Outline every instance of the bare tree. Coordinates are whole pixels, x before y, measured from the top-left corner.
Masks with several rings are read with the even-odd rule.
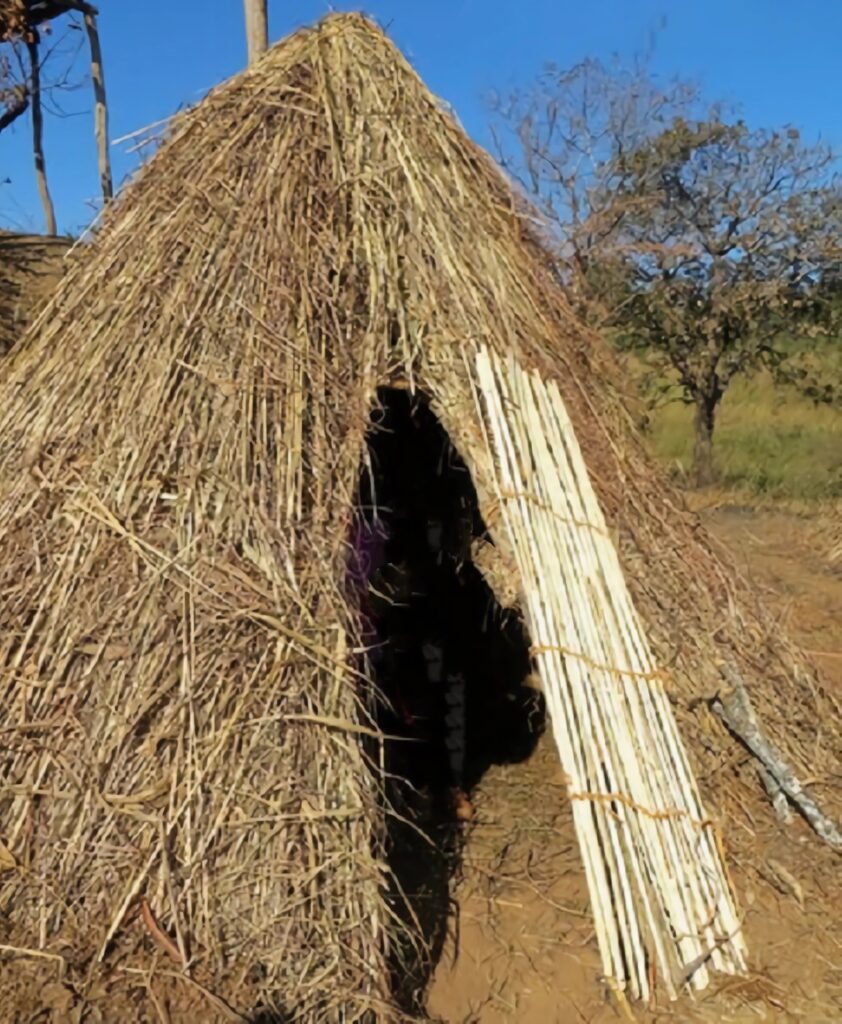
[[[33,154],[35,169],[49,233],[55,233],[55,218],[49,193],[43,144],[44,94],[68,87],[68,71],[51,74],[45,83],[44,69],[58,48],[42,46],[42,35],[50,30],[50,22],[65,15],[81,14],[90,50],[91,72],[95,104],[95,135],[98,154],[99,172],[103,198],[107,201],[114,195],[107,138],[107,105],[102,57],[97,26],[97,9],[83,0],[7,0],[0,8],[0,88],[0,132],[14,123],[27,109],[31,109],[33,132]],[[25,64],[19,57],[19,49],[25,49],[28,59]],[[71,27],[80,28],[71,22]]]
[[[751,131],[739,120],[725,120],[718,108],[702,109],[696,89],[681,82],[661,88],[641,65],[628,72],[587,61],[568,72],[550,71],[531,95],[499,107],[518,142],[514,157],[503,151],[504,162],[539,201],[549,218],[560,256],[559,274],[580,312],[598,325],[612,328],[620,345],[643,352],[660,377],[677,379],[681,397],[695,409],[694,481],[701,485],[714,478],[713,435],[718,406],[734,376],[767,367],[781,380],[797,383],[816,400],[836,400],[835,388],[810,376],[784,339],[812,337],[833,329],[828,304],[820,302],[820,282],[840,250],[828,215],[835,193],[832,183],[833,156],[825,146],[805,146],[795,130]]]
[[[8,84],[8,80],[4,78],[4,83],[0,88],[0,133],[15,121],[29,108],[29,92],[27,86],[23,83],[14,83]]]
[[[54,208],[48,184],[43,146],[43,122],[40,60],[36,33],[30,33],[26,41],[30,65],[29,90],[32,113],[33,155],[37,182],[45,218],[46,234],[53,236],[57,235],[57,228]]]
[[[701,105],[696,85],[679,80],[660,84],[649,72],[646,55],[630,66],[587,59],[566,70],[550,65],[530,90],[492,101],[498,120],[492,127],[499,161],[547,215],[554,239],[564,259],[564,280],[568,293],[581,314],[599,323],[611,316],[613,305],[623,297],[603,288],[598,297],[609,304],[603,308],[593,287],[593,274],[604,272],[607,260],[617,255],[623,243],[622,222],[635,205],[648,203],[648,197],[637,188],[635,196],[629,196],[630,155],[669,126],[676,117],[692,115]]]
[[[244,6],[248,55],[248,63],[253,63],[268,47],[268,21],[267,0],[244,0]]]

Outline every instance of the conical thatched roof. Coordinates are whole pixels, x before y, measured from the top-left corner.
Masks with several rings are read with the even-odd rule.
[[[344,590],[346,547],[369,413],[377,386],[399,377],[423,388],[473,473],[485,521],[494,530],[493,478],[464,361],[465,345],[480,343],[555,382],[568,408],[604,513],[619,542],[623,567],[659,660],[670,668],[672,701],[706,795],[731,843],[730,816],[751,800],[755,815],[769,815],[752,767],[734,756],[739,747],[708,708],[727,663],[744,677],[769,733],[822,796],[840,744],[833,708],[820,683],[710,549],[709,542],[635,441],[610,354],[571,318],[516,200],[495,166],[443,112],[383,34],[360,16],[340,16],[292,37],[175,122],[170,138],[108,213],[86,257],[70,270],[48,312],[12,356],[0,392],[0,675],[7,716],[0,796],[0,911],[5,945],[26,951],[0,974],[0,998],[8,1002],[62,970],[78,994],[103,1008],[119,986],[137,993],[136,1019],[156,1019],[143,979],[186,961],[192,981],[242,1007],[275,992],[301,1018],[352,1019],[388,1001],[386,946],[393,925],[383,896],[382,809],[359,739],[370,731],[368,680],[355,677],[355,620]]]

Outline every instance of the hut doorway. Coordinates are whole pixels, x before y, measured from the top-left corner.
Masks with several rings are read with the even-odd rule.
[[[360,489],[354,564],[370,670],[379,694],[376,711],[378,725],[387,738],[381,751],[388,813],[389,862],[393,873],[395,908],[416,935],[420,925],[425,954],[396,949],[396,993],[408,1009],[416,1008],[446,936],[450,879],[458,869],[467,824],[473,816],[470,794],[490,765],[526,760],[544,729],[545,712],[542,694],[531,684],[529,637],[518,610],[502,608],[471,557],[472,543],[488,537],[469,470],[424,396],[395,388],[383,388],[372,416]]]

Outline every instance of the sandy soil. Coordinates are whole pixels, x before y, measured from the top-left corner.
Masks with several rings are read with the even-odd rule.
[[[461,877],[454,892],[460,910],[450,921],[449,935],[430,988],[427,1008],[433,1019],[462,1024],[602,1022],[617,1021],[794,1021],[815,1023],[842,1021],[842,906],[840,902],[838,862],[831,855],[811,886],[799,881],[799,863],[822,856],[799,821],[785,830],[753,823],[733,839],[731,856],[735,883],[746,913],[746,928],[752,956],[752,973],[746,979],[720,978],[697,999],[631,1008],[603,982],[562,777],[551,739],[547,735],[527,764],[491,768],[475,795],[477,815],[465,847]],[[767,596],[769,605],[798,641],[810,650],[842,694],[842,572],[830,565],[813,521],[783,512],[721,508],[702,513],[709,528]]]
[[[825,677],[835,684],[837,692],[842,696],[842,559],[831,561],[830,554],[832,543],[829,521],[818,523],[811,517],[780,510],[756,510],[728,507],[722,507],[701,512],[710,531],[727,549],[744,573],[764,595],[767,605],[777,613],[783,625],[819,665]]]

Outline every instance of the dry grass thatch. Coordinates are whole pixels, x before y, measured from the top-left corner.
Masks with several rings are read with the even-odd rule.
[[[0,232],[0,356],[4,355],[21,335],[43,305],[61,277],[64,257],[70,244],[69,239],[7,232]]]
[[[175,122],[167,143],[108,212],[87,256],[72,267],[39,325],[12,354],[0,392],[0,684],[5,715],[0,782],[0,900],[5,946],[24,950],[0,975],[0,1000],[61,968],[79,998],[106,1001],[121,984],[138,1001],[134,1019],[147,1019],[155,978],[187,963],[192,980],[242,1007],[275,992],[301,1019],[355,1019],[388,1001],[386,944],[393,927],[383,893],[383,808],[360,738],[369,732],[370,685],[354,668],[355,617],[344,592],[345,548],[374,388],[400,374],[423,386],[474,475],[486,520],[495,529],[489,467],[462,361],[463,344],[478,341],[558,381],[606,516],[618,536],[626,575],[662,664],[670,665],[672,699],[709,803],[724,816],[752,797],[726,756],[734,744],[703,700],[721,686],[720,661],[739,668],[774,739],[826,797],[827,766],[838,756],[839,731],[829,699],[809,667],[774,632],[745,587],[733,579],[633,437],[610,355],[570,317],[510,190],[493,164],[444,113],[381,32],[360,16],[340,16],[295,35]]]

